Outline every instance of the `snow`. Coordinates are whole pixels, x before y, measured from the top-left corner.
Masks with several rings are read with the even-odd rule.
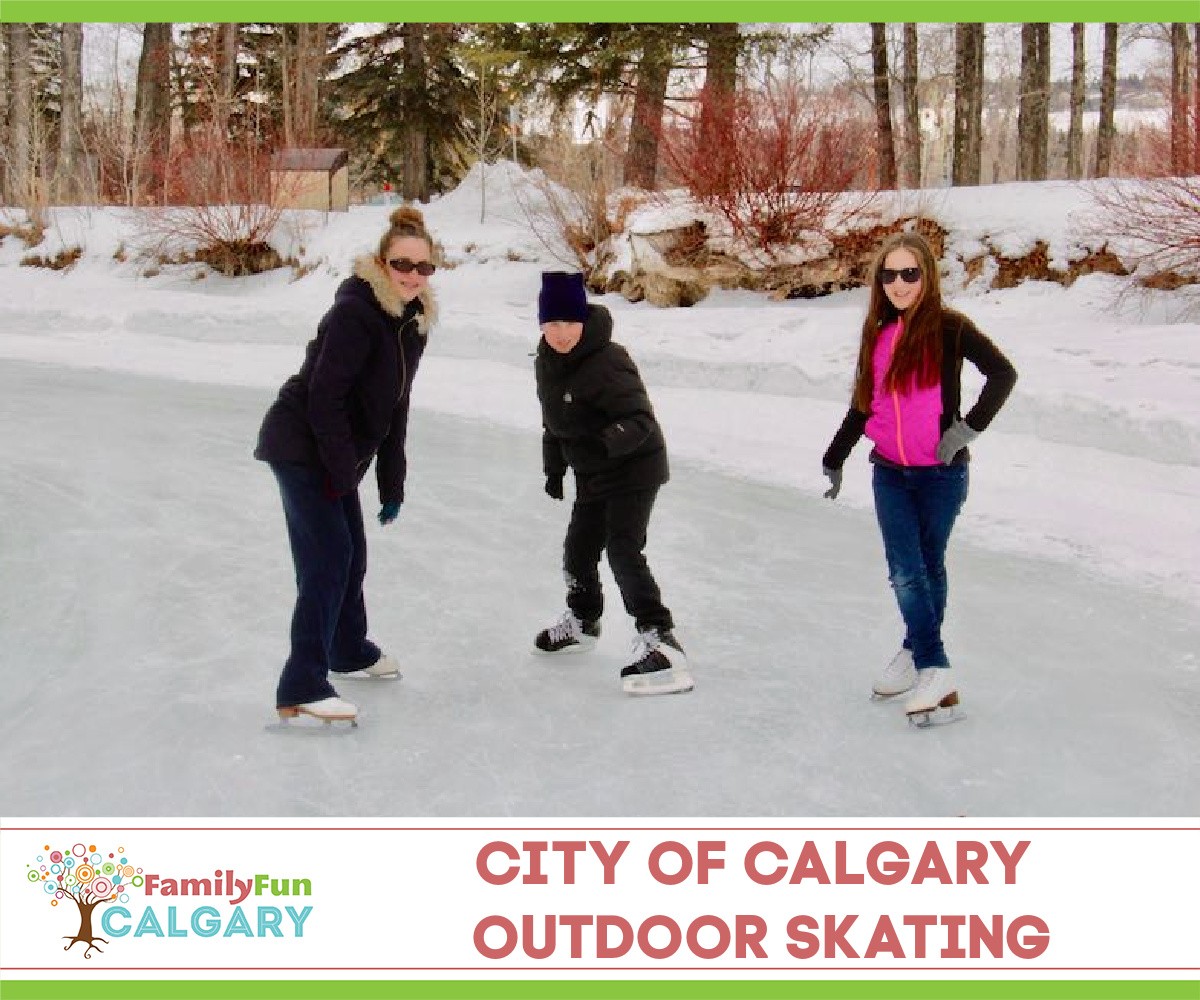
[[[55,209],[41,255],[78,244],[85,254],[69,272],[18,266],[29,250],[13,237],[0,243],[0,512],[0,633],[6,704],[0,797],[5,815],[372,816],[1152,816],[1200,815],[1200,385],[1200,324],[1186,315],[1187,292],[1132,294],[1127,279],[1093,274],[1067,289],[1039,281],[997,293],[956,280],[958,255],[985,241],[1009,254],[1045,239],[1055,259],[1104,242],[1089,224],[1087,185],[1015,184],[919,195],[949,231],[945,293],[1011,356],[1021,376],[1007,407],[973,448],[970,497],[951,540],[947,649],[962,677],[963,723],[917,733],[896,704],[868,700],[870,676],[893,655],[900,633],[871,504],[866,442],[852,455],[839,501],[824,501],[820,458],[846,407],[865,293],[776,303],[751,292],[717,292],[692,309],[666,310],[601,296],[648,384],[668,440],[674,472],[652,520],[648,554],[692,660],[697,690],[677,697],[628,699],[616,680],[633,631],[608,574],[605,631],[596,652],[559,661],[529,654],[531,636],[561,612],[560,544],[569,509],[541,493],[539,416],[532,375],[539,270],[565,266],[530,230],[531,179],[506,167],[488,172],[486,222],[480,223],[479,175],[424,209],[449,264],[433,278],[442,311],[414,390],[407,501],[395,525],[379,528],[371,477],[363,487],[371,561],[367,589],[373,634],[403,665],[401,682],[342,682],[339,691],[362,709],[359,729],[328,736],[268,732],[294,590],[275,482],[249,455],[263,411],[291,372],[354,256],[374,248],[390,206],[291,215],[276,235],[277,248],[311,270],[228,280],[192,266],[137,261],[135,216],[119,209]],[[968,365],[965,397],[979,388]]]

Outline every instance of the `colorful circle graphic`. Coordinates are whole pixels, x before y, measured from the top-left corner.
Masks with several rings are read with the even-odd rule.
[[[111,892],[112,888],[112,883],[106,879],[101,877],[94,880],[90,887],[90,891],[97,896],[104,896]]]
[[[72,854],[78,857],[82,857],[87,853],[85,845],[81,843],[76,843],[72,848]]]
[[[82,863],[75,871],[75,876],[79,881],[84,883],[89,882],[95,877],[95,873],[91,866]]]

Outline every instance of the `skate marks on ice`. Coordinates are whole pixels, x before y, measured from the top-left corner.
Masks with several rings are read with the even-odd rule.
[[[531,638],[562,601],[561,545],[569,510],[543,494],[537,436],[416,410],[410,431],[411,491],[401,523],[385,531],[369,525],[368,603],[374,636],[405,654],[404,686],[359,682],[353,689],[364,723],[273,734],[263,730],[286,642],[294,582],[275,484],[248,452],[271,393],[5,363],[0,364],[0,419],[10,426],[0,498],[6,516],[0,606],[22,612],[0,617],[7,725],[0,735],[0,796],[14,815],[53,815],[65,800],[82,814],[104,815],[109,792],[81,768],[68,771],[51,787],[27,779],[51,758],[95,753],[86,732],[47,727],[68,687],[79,703],[107,704],[119,689],[126,721],[106,734],[108,752],[126,763],[125,809],[145,815],[585,816],[1176,815],[1200,810],[1200,713],[1194,655],[1200,636],[1194,608],[1152,592],[1090,578],[1086,568],[980,550],[961,538],[950,554],[952,605],[946,638],[969,701],[970,724],[910,738],[902,704],[867,705],[870,678],[896,647],[898,622],[871,513],[679,462],[656,508],[647,554],[695,667],[697,693],[688,699],[627,697],[618,680],[631,627],[610,576],[603,576],[612,641],[563,665],[525,655]]]

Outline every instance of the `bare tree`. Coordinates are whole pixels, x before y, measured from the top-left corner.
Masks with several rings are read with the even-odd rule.
[[[1070,112],[1067,151],[1067,174],[1069,179],[1078,179],[1082,177],[1083,169],[1083,110],[1085,95],[1085,23],[1072,23],[1073,55],[1070,100]]]
[[[1171,172],[1176,175],[1186,174],[1190,158],[1190,133],[1188,116],[1190,74],[1189,43],[1186,25],[1181,23],[1172,23],[1170,29],[1171,69],[1170,159]]]
[[[161,200],[166,200],[164,187],[170,139],[171,109],[171,86],[170,79],[173,24],[169,23],[145,23],[137,76],[134,116],[134,149],[138,160],[145,160],[137,170],[132,194],[139,188],[152,192]]]
[[[955,24],[955,113],[952,172],[952,185],[957,186],[971,186],[980,184],[982,136],[982,111],[984,52],[984,25],[980,23]]]
[[[1193,121],[1192,125],[1193,133],[1193,172],[1200,175],[1200,21],[1194,25],[1194,46],[1195,58],[1194,62],[1195,76]]]
[[[4,25],[8,53],[10,94],[8,112],[7,182],[6,201],[28,206],[31,202],[33,193],[32,155],[33,151],[33,80],[27,56],[30,46],[29,25],[21,23],[9,23]]]
[[[728,108],[736,88],[739,25],[735,23],[715,23],[707,26],[707,61],[702,97],[701,135],[703,142],[714,142],[722,130],[716,119],[720,109]]]
[[[1017,176],[1019,180],[1044,180],[1047,172],[1048,146],[1048,115],[1050,70],[1049,61],[1049,23],[1026,23],[1022,25],[1022,50],[1020,92],[1018,118],[1018,157]]]
[[[918,85],[918,47],[917,24],[905,23],[903,27],[903,70],[904,134],[902,158],[906,185],[913,188],[921,188],[921,142]]]
[[[234,113],[239,67],[238,57],[241,46],[241,24],[226,22],[216,26],[216,56],[214,62],[216,72],[214,102],[214,120],[222,130],[227,129]]]
[[[294,45],[291,39],[292,25],[283,26],[281,45],[282,79],[282,101],[284,144],[289,147],[307,147],[317,144],[319,131],[320,88],[323,77],[328,43],[328,25],[324,23],[300,23],[294,26],[295,38]]]
[[[647,26],[637,74],[637,80],[629,138],[623,165],[623,184],[654,190],[657,184],[658,145],[669,75],[671,51],[664,37],[651,26]]]
[[[886,23],[871,22],[871,26],[874,101],[876,120],[876,147],[880,186],[885,189],[894,189],[897,185],[896,160],[892,123],[887,46]]]
[[[59,151],[55,177],[58,199],[69,202],[77,201],[83,192],[83,173],[85,158],[81,129],[82,121],[82,52],[83,32],[82,23],[71,22],[62,24],[60,37],[61,55],[61,111],[59,135]]]
[[[1117,23],[1105,23],[1104,46],[1102,60],[1101,94],[1095,158],[1093,174],[1097,177],[1106,177],[1110,174],[1114,138],[1115,138],[1114,116],[1117,74],[1117,57],[1118,27]]]
[[[425,23],[406,23],[402,29],[404,60],[402,74],[403,80],[405,124],[403,141],[405,152],[401,184],[403,197],[409,200],[429,201],[428,170],[428,140],[424,121],[423,106],[427,99]]]

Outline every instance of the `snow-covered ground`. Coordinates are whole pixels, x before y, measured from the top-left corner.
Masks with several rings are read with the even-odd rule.
[[[869,702],[869,677],[894,651],[900,632],[871,506],[866,442],[851,459],[839,501],[823,501],[820,457],[845,409],[865,292],[778,303],[748,292],[717,292],[694,308],[668,311],[607,296],[618,334],[640,364],[666,432],[675,471],[653,519],[649,555],[694,664],[696,692],[676,698],[626,699],[617,684],[630,629],[611,581],[605,636],[596,652],[564,663],[530,656],[530,637],[562,609],[559,556],[568,508],[543,496],[532,358],[539,270],[558,266],[530,231],[504,170],[488,177],[488,222],[479,224],[478,175],[425,210],[451,264],[433,278],[443,311],[414,390],[408,502],[392,528],[369,525],[372,633],[406,665],[402,682],[341,687],[362,709],[360,729],[335,736],[267,732],[293,595],[290,562],[274,480],[249,454],[263,410],[291,372],[353,256],[372,247],[386,222],[386,206],[289,219],[277,242],[315,270],[227,280],[179,265],[148,279],[130,258],[132,221],[119,210],[57,210],[42,253],[79,244],[84,257],[67,273],[17,266],[26,249],[11,237],[0,246],[0,653],[5,713],[0,812],[7,815],[654,816],[1135,816],[1200,815],[1200,324],[1185,319],[1182,293],[1129,296],[1125,279],[1091,275],[1068,289],[1037,281],[1002,293],[964,284],[957,260],[983,241],[1012,254],[1045,238],[1055,259],[1104,240],[1091,232],[1087,188],[1059,183],[926,193],[922,204],[949,229],[947,296],[1001,344],[1021,373],[1011,402],[973,449],[971,494],[952,541],[948,650],[963,679],[964,721],[929,732],[910,730],[898,705]]]

